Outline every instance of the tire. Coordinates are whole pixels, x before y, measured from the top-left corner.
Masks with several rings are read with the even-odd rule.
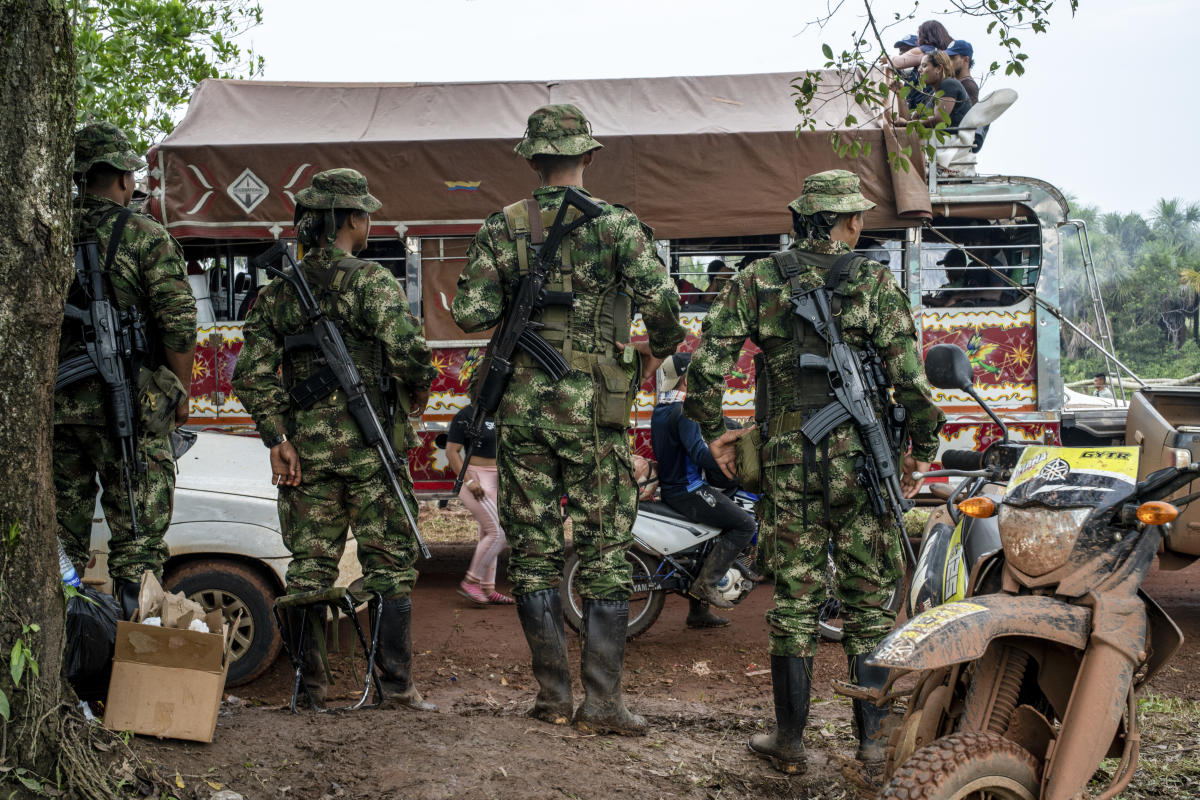
[[[659,616],[665,603],[666,592],[660,589],[632,594],[630,601],[630,612],[627,639],[632,639],[648,630]],[[582,599],[576,587],[579,567],[579,558],[573,551],[567,558],[564,568],[564,576],[560,589],[565,622],[578,634],[582,629]],[[625,555],[633,567],[633,579],[635,583],[649,579],[654,573],[654,567],[643,554],[631,549]]]
[[[263,674],[272,664],[282,649],[282,641],[274,621],[272,610],[276,593],[269,581],[248,565],[230,560],[206,559],[187,563],[168,572],[164,585],[168,591],[181,592],[210,611],[220,609],[231,625],[239,610],[243,614],[231,641],[231,659],[225,685],[232,687],[248,683]]]
[[[914,800],[1038,800],[1040,787],[1038,778],[1039,764],[1035,757],[1015,743],[997,734],[972,731],[955,733],[937,740],[916,752],[899,767],[878,795],[879,799]]]

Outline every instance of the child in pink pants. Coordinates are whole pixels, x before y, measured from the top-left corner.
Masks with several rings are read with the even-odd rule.
[[[494,421],[489,417],[485,422],[482,438],[476,444],[463,486],[458,496],[474,517],[479,527],[479,542],[465,577],[458,590],[460,594],[478,605],[512,605],[513,599],[497,591],[495,585],[498,557],[505,544],[505,536],[499,522],[497,505],[498,477],[496,465],[496,439]],[[469,405],[456,415],[449,428],[446,449],[451,468],[458,474],[462,469],[465,435],[473,410]]]

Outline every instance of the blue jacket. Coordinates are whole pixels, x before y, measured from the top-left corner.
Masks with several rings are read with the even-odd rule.
[[[651,423],[651,442],[657,464],[661,495],[665,497],[686,494],[705,485],[704,470],[720,470],[702,436],[699,424],[682,414],[682,402],[659,403],[653,411]]]

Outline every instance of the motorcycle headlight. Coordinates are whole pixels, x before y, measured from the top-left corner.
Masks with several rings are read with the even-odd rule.
[[[1019,508],[1002,504],[998,519],[999,532],[1006,558],[1015,568],[1032,577],[1038,577],[1065,565],[1078,538],[1080,530],[1091,512],[1090,508],[1053,509],[1042,507]]]

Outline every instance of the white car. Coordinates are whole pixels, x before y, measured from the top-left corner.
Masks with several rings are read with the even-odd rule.
[[[205,431],[199,433],[195,445],[179,459],[172,522],[165,539],[171,553],[163,569],[164,588],[186,594],[209,610],[220,608],[230,622],[242,614],[232,639],[232,657],[226,685],[235,686],[253,680],[268,669],[283,646],[271,612],[275,597],[283,593],[290,555],[281,538],[276,504],[277,490],[271,483],[268,453],[258,437]],[[109,532],[98,503],[92,534],[91,548],[94,556],[83,578],[96,586],[108,584],[107,551]],[[349,585],[361,576],[352,535],[341,562],[338,585]]]

